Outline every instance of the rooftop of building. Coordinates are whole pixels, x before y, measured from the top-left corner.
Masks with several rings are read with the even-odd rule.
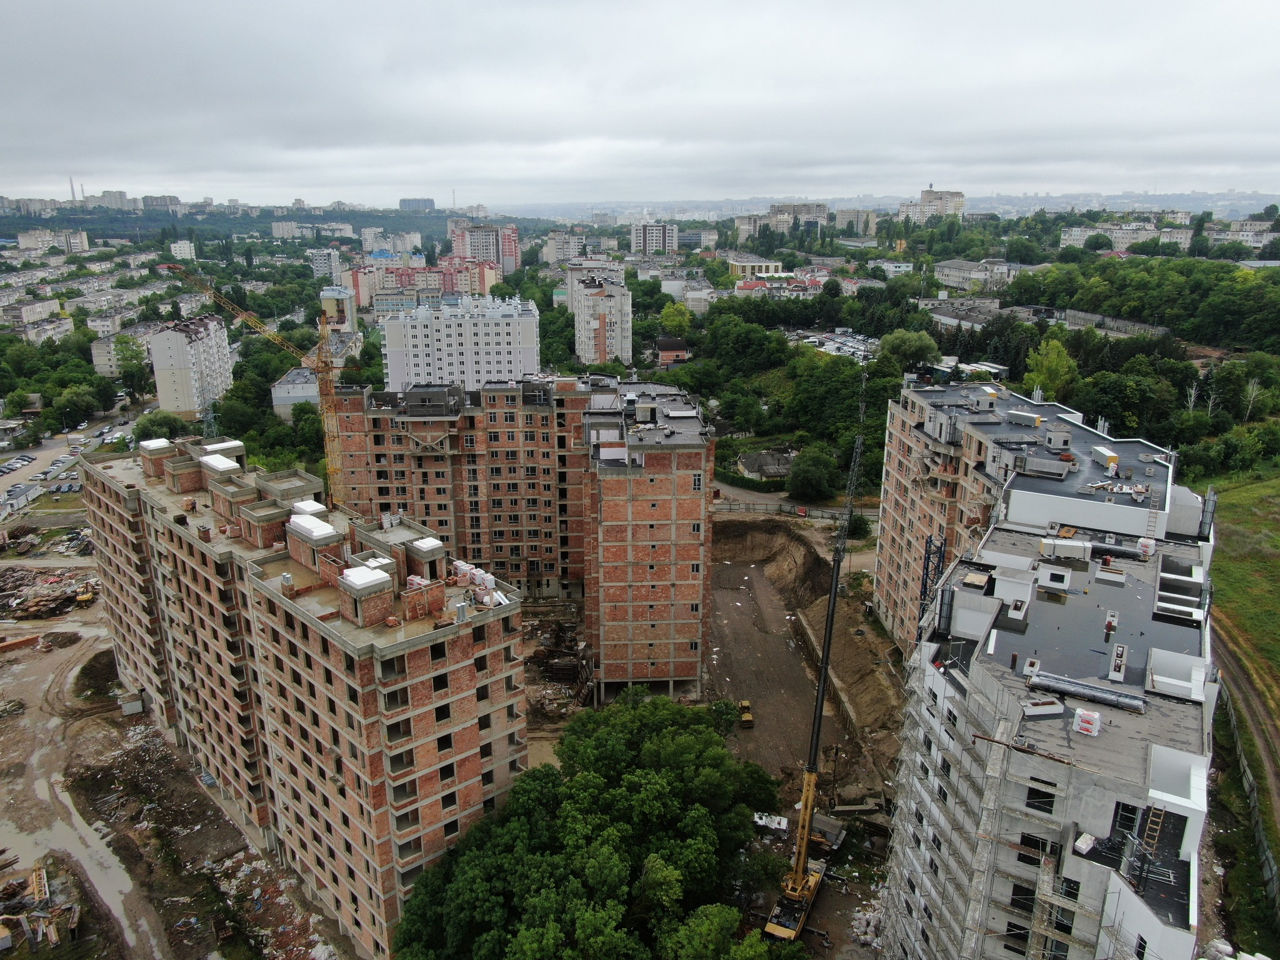
[[[217,557],[246,563],[252,577],[277,594],[287,596],[286,583],[293,589],[292,603],[322,622],[340,625],[341,637],[360,654],[394,655],[402,649],[446,639],[462,620],[486,621],[519,610],[520,590],[467,564],[465,582],[458,577],[459,567],[430,527],[394,514],[367,524],[321,505],[322,481],[299,470],[271,473],[243,465],[244,444],[227,438],[208,440],[192,438],[174,441],[144,440],[133,454],[88,454],[82,457],[86,471],[125,491],[138,490],[167,520],[209,546]],[[206,487],[184,493],[172,490],[163,478],[146,475],[141,457],[172,448],[190,469],[204,469]],[[385,587],[389,575],[395,588],[388,618],[363,626],[342,617],[344,591],[355,595]],[[297,535],[313,546],[339,545],[341,555],[330,564],[329,577],[290,556],[287,540]],[[241,523],[271,521],[285,523],[282,539],[260,548],[241,535]],[[417,558],[424,570],[434,563],[438,577],[410,579],[408,568],[392,559],[393,551]],[[406,592],[435,584],[438,596],[430,611]],[[212,507],[215,492],[236,502],[236,517],[220,516]]]
[[[703,418],[699,405],[686,394],[671,386],[659,383],[638,381],[614,382],[615,388],[594,392],[584,422],[584,432],[591,446],[592,457],[602,466],[642,466],[644,451],[670,447],[705,447],[714,435],[714,429]]]
[[[1137,540],[1096,531],[1060,529],[1057,537],[995,526],[972,557],[955,564],[940,587],[936,609],[942,613],[930,641],[940,644],[932,660],[961,689],[977,667],[1000,686],[1017,723],[1013,739],[1041,752],[1121,780],[1146,783],[1151,745],[1156,744],[1202,757],[1208,753],[1205,706],[1213,703],[1215,692],[1203,615],[1207,605],[1207,573],[1196,545],[1161,540],[1147,551]],[[1100,715],[1098,736],[1085,735],[1072,727],[1076,707]],[[1193,602],[1176,609],[1161,606],[1174,589],[1201,593]],[[1043,714],[1027,707],[1032,703],[1052,705]]]
[[[744,264],[771,264],[780,262],[775,258],[762,257],[754,254],[736,251],[727,251],[724,258],[730,262]]]
[[[1011,476],[1010,489],[1073,498],[1132,503],[1137,509],[1168,508],[1173,458],[1171,451],[1142,439],[1117,439],[1084,424],[1082,414],[1058,403],[1033,401],[992,382],[955,384],[910,388],[908,392],[931,408],[924,423],[915,429],[948,443],[959,443],[959,434],[948,432],[947,423],[963,424],[964,429],[979,436],[997,450],[985,460],[985,469],[1002,484]]]
[[[930,613],[938,616],[924,652],[949,685],[965,693],[976,682],[999,714],[1013,721],[1008,744],[1018,751],[1066,764],[1110,784],[1140,810],[1159,807],[1167,817],[1187,818],[1173,811],[1205,813],[1211,717],[1217,694],[1206,625],[1208,584],[1204,545],[1173,540],[1149,542],[1093,530],[1059,528],[1051,534],[996,525],[971,558],[961,560],[949,570]],[[1140,851],[1132,828],[1110,837],[1084,839],[1076,853],[1119,870],[1165,923],[1188,928],[1191,869],[1176,841]],[[1168,832],[1181,842],[1182,830]]]

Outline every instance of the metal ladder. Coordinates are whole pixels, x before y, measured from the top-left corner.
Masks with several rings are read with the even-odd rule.
[[[1152,484],[1149,494],[1150,499],[1147,519],[1146,536],[1154,540],[1157,534],[1163,488]]]
[[[1149,854],[1154,854],[1161,830],[1165,812],[1164,808],[1152,807],[1147,818],[1142,839],[1142,844]]]

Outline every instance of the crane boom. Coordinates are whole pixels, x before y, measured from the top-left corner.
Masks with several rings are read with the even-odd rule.
[[[196,286],[218,305],[227,310],[235,317],[294,357],[304,366],[316,373],[324,441],[328,492],[331,507],[342,507],[343,497],[339,483],[341,456],[340,433],[337,419],[335,381],[336,375],[328,340],[329,333],[327,317],[322,316],[319,325],[319,341],[313,355],[301,350],[261,321],[253,312],[242,308],[217,290],[205,277],[177,264],[160,264],[159,269],[177,273]]]

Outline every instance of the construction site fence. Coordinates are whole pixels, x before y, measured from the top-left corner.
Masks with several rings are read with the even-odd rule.
[[[1219,701],[1225,705],[1230,726],[1236,742],[1236,752],[1243,783],[1249,802],[1251,824],[1259,855],[1267,898],[1276,922],[1280,925],[1280,875],[1275,854],[1268,840],[1263,824],[1263,815],[1258,802],[1259,789],[1256,778],[1250,767],[1241,743],[1241,731],[1227,684],[1223,681],[1220,685]],[[1280,802],[1280,798],[1273,798],[1273,802]]]
[[[717,512],[732,513],[736,512],[747,513],[768,513],[837,521],[844,516],[844,511],[826,509],[773,501],[759,502],[721,499],[713,502],[713,510]],[[860,507],[856,512],[865,517],[874,518],[878,517],[878,507]]]

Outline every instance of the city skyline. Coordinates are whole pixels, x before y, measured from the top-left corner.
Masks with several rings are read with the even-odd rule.
[[[1276,88],[1280,70],[1271,58],[1229,54],[1243,36],[1268,36],[1280,23],[1280,9],[1242,1],[1212,16],[1184,1],[1163,5],[1158,20],[1138,6],[1080,3],[1069,21],[1038,9],[993,2],[961,15],[936,3],[874,13],[821,2],[792,17],[760,5],[655,6],[642,19],[575,2],[506,7],[497,18],[467,8],[396,5],[377,18],[341,18],[337,5],[221,5],[194,18],[182,7],[157,9],[128,0],[106,7],[57,2],[23,9],[12,18],[21,33],[58,42],[15,44],[13,74],[33,80],[9,100],[0,177],[9,196],[67,197],[69,174],[91,194],[107,188],[273,204],[284,196],[392,207],[400,197],[434,196],[440,206],[553,202],[664,197],[912,195],[928,183],[973,194],[1092,191],[1268,190],[1280,181],[1280,132],[1259,120],[1255,92]],[[1230,70],[1198,68],[1211,50],[1230,59]],[[597,42],[566,44],[587,33]]]

